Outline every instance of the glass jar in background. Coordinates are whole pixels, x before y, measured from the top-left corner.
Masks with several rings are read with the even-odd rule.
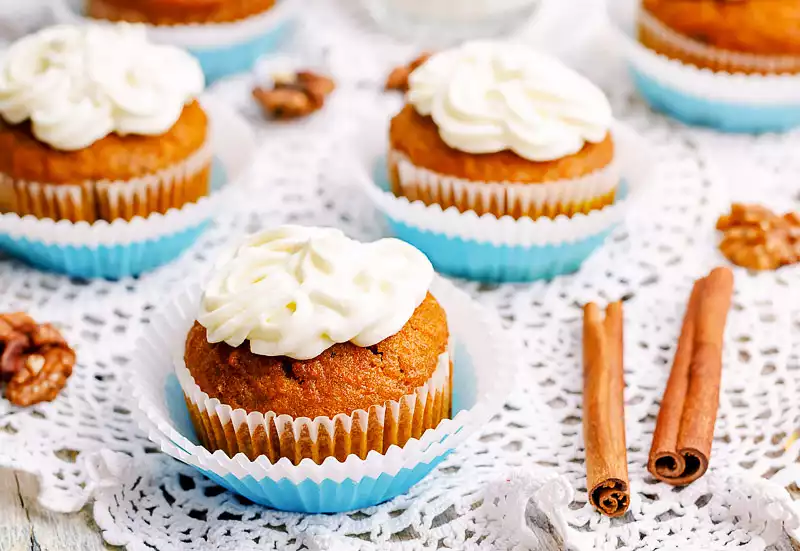
[[[528,21],[535,11],[544,0],[362,0],[365,6],[377,23],[388,32],[415,41],[437,46],[444,46],[472,38],[485,38],[501,36],[512,32]]]

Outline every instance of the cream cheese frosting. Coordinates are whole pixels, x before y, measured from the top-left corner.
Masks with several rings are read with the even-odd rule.
[[[432,117],[444,142],[452,148],[469,153],[480,154],[509,150],[526,159],[537,162],[551,161],[579,152],[587,142],[598,143],[606,138],[613,120],[610,104],[602,91],[587,79],[567,67],[556,59],[524,45],[498,42],[479,41],[467,43],[457,48],[436,54],[410,75],[407,99],[421,115]]]
[[[340,230],[286,225],[253,235],[216,269],[203,294],[198,322],[207,329],[207,338],[210,343],[224,342],[236,348],[248,340],[252,353],[267,356],[287,356],[299,360],[312,359],[336,343],[350,342],[362,347],[372,346],[400,331],[426,296],[433,277],[433,268],[425,255],[411,245],[395,239],[383,239],[370,243],[361,243],[348,238]]]
[[[0,116],[9,123],[17,124],[30,119],[34,137],[56,149],[68,151],[83,149],[113,132],[119,134],[160,135],[166,133],[179,119],[185,105],[204,89],[204,77],[198,62],[186,52],[173,46],[159,45],[148,42],[144,27],[124,24],[114,25],[60,26],[48,28],[19,40],[0,59]]]

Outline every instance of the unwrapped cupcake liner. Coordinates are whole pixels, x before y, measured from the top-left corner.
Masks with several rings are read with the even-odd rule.
[[[785,131],[800,124],[800,74],[750,74],[700,68],[666,56],[644,46],[637,38],[640,24],[651,26],[656,24],[653,17],[642,13],[639,0],[617,0],[609,3],[609,14],[614,26],[618,40],[629,63],[634,80],[642,95],[654,108],[664,112],[685,123],[709,126],[723,131],[756,133]],[[747,68],[762,62],[764,67],[785,65],[789,61],[754,59],[758,57],[715,50],[694,42],[689,39],[679,40],[670,32],[659,32],[659,39],[663,38],[689,58],[698,55],[712,56],[720,66],[740,64]]]
[[[192,423],[203,445],[210,450],[222,449],[230,458],[241,452],[253,461],[262,454],[274,463],[284,456],[296,464],[307,457],[318,464],[331,455],[343,462],[351,453],[363,459],[370,451],[385,452],[393,445],[402,447],[412,438],[420,438],[425,431],[436,426],[450,414],[450,357],[448,352],[439,356],[436,370],[429,380],[413,392],[396,400],[332,417],[296,418],[271,412],[248,412],[243,409],[235,409],[202,391],[185,365],[182,357],[175,357],[175,371],[184,394]]]
[[[404,196],[411,201],[419,200],[428,205],[437,204],[444,209],[454,207],[461,212],[472,211],[479,215],[490,214],[498,217],[509,215],[514,218],[527,217],[535,219],[543,216],[553,218],[559,215],[571,216],[578,213],[585,213],[613,204],[616,190],[620,180],[619,171],[615,163],[578,178],[533,184],[522,182],[491,182],[467,180],[439,173],[414,165],[405,154],[392,149],[388,156],[390,181],[395,195]]]
[[[461,212],[454,206],[443,208],[437,204],[426,205],[423,201],[411,201],[406,197],[399,197],[390,191],[386,158],[367,154],[364,169],[373,177],[362,179],[363,188],[375,205],[386,217],[391,233],[414,245],[425,253],[439,272],[484,282],[506,282],[548,279],[576,271],[622,221],[629,206],[646,182],[653,160],[643,140],[631,128],[618,124],[611,130],[615,141],[615,164],[618,168],[621,181],[615,202],[603,208],[568,216],[529,218],[498,217],[490,213],[479,215],[473,211]],[[369,144],[364,143],[361,151],[370,151]],[[381,143],[373,139],[370,143]]]
[[[99,278],[118,279],[147,272],[174,259],[193,243],[208,225],[214,214],[221,209],[234,191],[237,177],[249,164],[255,148],[255,139],[252,131],[236,112],[219,101],[204,97],[201,102],[209,117],[210,146],[214,155],[212,170],[212,194],[178,208],[173,208],[164,213],[155,213],[146,217],[136,216],[129,220],[118,219],[111,221],[100,220],[93,223],[51,219],[13,213],[0,214],[0,248],[39,268],[82,278]]]
[[[145,217],[154,212],[164,213],[171,208],[179,208],[189,202],[195,202],[209,193],[212,148],[208,140],[185,160],[153,173],[129,180],[89,182],[70,184],[57,184],[17,180],[6,174],[0,174],[0,194],[3,210],[32,215],[38,218],[64,219],[72,222],[85,221],[91,223],[97,219],[112,220],[119,219],[130,220],[137,216]]]
[[[392,445],[383,453],[369,450],[364,458],[352,453],[342,461],[332,455],[318,464],[310,457],[304,457],[297,465],[286,456],[272,462],[266,454],[251,460],[242,452],[232,457],[222,450],[212,452],[203,446],[193,428],[183,391],[174,370],[174,360],[182,354],[187,334],[197,317],[202,287],[193,284],[181,291],[155,315],[139,340],[129,373],[135,416],[140,426],[162,451],[194,467],[219,484],[255,502],[278,509],[311,513],[340,512],[375,505],[404,493],[428,474],[458,445],[477,431],[502,405],[513,388],[519,364],[519,342],[503,329],[495,314],[483,308],[451,283],[437,276],[430,290],[446,312],[451,337],[452,383],[452,418],[445,418],[436,426],[408,439],[403,446]]]
[[[291,30],[292,21],[299,0],[277,0],[273,7],[261,13],[235,22],[175,25],[166,26],[158,25],[146,25],[149,37],[154,41],[186,48],[198,59],[208,82],[237,73],[249,71],[261,55],[277,51],[286,40]],[[55,0],[53,6],[56,17],[59,21],[67,23],[99,22],[84,16],[83,4],[82,0]]]

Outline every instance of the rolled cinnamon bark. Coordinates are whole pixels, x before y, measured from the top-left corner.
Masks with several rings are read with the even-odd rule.
[[[708,468],[719,401],[724,330],[733,292],[733,273],[727,268],[718,268],[695,283],[686,313],[672,369],[663,398],[656,425],[647,468],[658,480],[677,486],[689,484],[702,476]]]
[[[583,422],[586,456],[587,486],[590,503],[605,515],[615,517],[623,515],[629,506],[630,500],[624,415],[623,332],[623,316],[622,303],[609,304],[604,321],[596,304],[588,303],[584,309],[583,347],[584,369]]]

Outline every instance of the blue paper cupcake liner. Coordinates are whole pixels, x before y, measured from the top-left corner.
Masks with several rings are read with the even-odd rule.
[[[753,133],[784,132],[800,125],[800,103],[779,105],[769,104],[753,104],[729,102],[709,99],[692,95],[667,85],[641,71],[631,68],[633,79],[640,93],[653,108],[689,125],[707,126],[724,132],[739,133]]]
[[[411,439],[401,448],[393,445],[384,455],[371,451],[364,460],[351,454],[343,463],[330,456],[319,465],[305,458],[296,466],[284,457],[272,465],[264,455],[253,461],[241,453],[231,458],[221,451],[212,453],[201,446],[192,426],[182,387],[173,371],[174,357],[181,355],[187,332],[195,318],[200,292],[198,285],[176,295],[174,302],[157,314],[137,345],[130,378],[136,417],[140,426],[162,451],[191,466],[216,483],[256,503],[286,511],[309,513],[338,513],[376,505],[403,494],[429,474],[460,444],[479,429],[503,403],[513,387],[519,363],[518,344],[500,326],[499,320],[446,280],[437,277],[430,289],[447,313],[453,346],[453,418],[442,421],[437,428],[428,430],[418,439]]]
[[[286,20],[260,35],[242,42],[230,45],[211,47],[191,47],[187,49],[199,60],[208,83],[235,74],[250,71],[261,56],[278,51],[288,40],[293,28],[293,22]]]
[[[297,484],[285,478],[277,482],[268,478],[257,481],[251,476],[239,478],[233,475],[220,476],[211,471],[198,469],[206,476],[218,484],[256,503],[275,509],[286,511],[315,514],[324,513],[342,513],[380,504],[406,493],[416,484],[433,471],[449,454],[450,449],[429,462],[418,464],[411,469],[405,468],[393,475],[383,474],[376,478],[366,477],[356,481],[349,479],[339,482],[328,479],[318,483],[309,479]]]
[[[234,74],[251,71],[258,58],[265,54],[277,52],[289,39],[293,28],[293,11],[298,0],[277,0],[275,6],[264,12],[239,21],[227,23],[193,24],[166,26],[146,25],[150,38],[156,41],[185,48],[198,59],[208,83]],[[55,0],[53,6],[57,20],[66,23],[75,23],[98,22],[85,16],[82,0]]]
[[[573,242],[550,245],[527,247],[492,244],[424,230],[389,217],[388,222],[393,235],[412,244],[428,256],[437,271],[457,277],[488,283],[517,282],[528,282],[538,280],[549,280],[558,276],[576,272],[587,258],[604,243],[614,226],[595,234]]]
[[[207,221],[174,234],[147,241],[130,243],[125,245],[102,245],[94,247],[47,244],[43,242],[24,238],[16,238],[6,233],[0,233],[0,249],[42,270],[56,272],[83,279],[102,278],[114,280],[139,275],[157,268],[175,259],[193,244],[208,225]]]
[[[461,213],[454,206],[443,210],[437,205],[426,205],[420,201],[409,202],[405,197],[395,197],[390,190],[385,156],[381,156],[374,166],[371,179],[365,182],[365,190],[379,210],[385,215],[392,234],[418,248],[428,256],[437,271],[449,275],[487,283],[526,282],[549,279],[577,271],[586,259],[601,246],[614,229],[623,221],[631,179],[622,180],[618,188],[615,204],[584,214],[577,214],[572,217],[560,216],[554,219],[542,217],[535,220],[528,218],[516,220],[506,215],[499,219],[491,214],[478,215],[470,211]],[[615,138],[624,149],[630,142],[629,130],[620,130],[615,133]],[[626,163],[620,164],[625,178]]]

